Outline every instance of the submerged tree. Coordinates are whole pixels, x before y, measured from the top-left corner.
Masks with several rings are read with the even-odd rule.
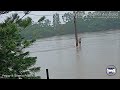
[[[17,14],[13,14],[12,16],[7,18],[3,23],[0,23],[0,73],[1,77],[5,75],[9,75],[12,77],[5,77],[9,79],[10,78],[17,78],[16,75],[18,76],[18,75],[23,79],[40,78],[40,76],[35,76],[35,72],[38,72],[40,69],[40,67],[36,67],[34,66],[36,62],[37,57],[31,57],[29,56],[29,52],[25,52],[24,49],[28,47],[34,42],[33,40],[29,40],[29,41],[25,39],[20,35],[20,31],[19,27],[23,27],[24,28],[31,24],[31,18],[24,19],[19,20],[19,16]],[[4,76],[3,78],[5,78]]]

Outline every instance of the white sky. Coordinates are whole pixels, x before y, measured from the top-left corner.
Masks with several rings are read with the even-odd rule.
[[[27,15],[24,18],[28,16],[31,17],[34,22],[37,22],[39,18],[40,19],[42,16],[46,16],[46,18],[52,21],[53,17],[52,15],[56,13],[59,13],[60,14],[60,19],[61,19],[61,17],[64,13],[66,13],[66,12],[70,12],[70,11],[31,11],[31,13]],[[12,15],[12,13],[17,12],[19,16],[22,17],[24,14],[22,11],[13,11],[7,14],[4,14],[4,15],[0,15],[0,22],[4,21],[4,19],[8,16]],[[47,15],[47,16],[46,15]]]
[[[34,22],[37,22],[38,20],[39,19],[43,16],[47,15],[46,18],[50,20],[52,23],[53,19],[53,16],[52,15],[56,13],[59,13],[61,22],[63,22],[62,19],[62,17],[61,17],[64,13],[71,12],[73,11],[30,11],[32,12],[24,17],[24,18],[28,16],[31,17]],[[7,14],[1,15],[0,16],[0,22],[4,21],[4,19],[8,16],[13,15],[11,14],[17,12],[20,17],[22,17],[24,15],[22,11],[13,11]],[[88,12],[87,10],[86,12]]]

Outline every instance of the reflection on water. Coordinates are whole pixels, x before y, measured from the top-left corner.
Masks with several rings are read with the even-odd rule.
[[[80,47],[76,48],[75,45],[75,40],[74,35],[69,35],[57,36],[49,38],[41,39],[37,40],[37,41],[34,45],[27,49],[25,50],[29,50],[31,52],[31,56],[37,56],[38,59],[37,60],[36,66],[40,66],[41,67],[41,71],[37,74],[39,75],[44,79],[46,79],[46,71],[44,70],[48,69],[49,71],[50,79],[116,79],[120,78],[120,34],[120,30],[114,30],[116,31],[99,32],[89,33],[85,33],[80,35],[78,35],[82,37],[82,43]],[[117,73],[113,76],[108,76],[106,73],[106,68],[108,65],[112,65],[116,66],[117,69]]]

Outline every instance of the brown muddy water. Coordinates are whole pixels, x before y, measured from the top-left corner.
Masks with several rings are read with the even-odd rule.
[[[31,57],[32,56],[37,56],[37,59],[36,66],[40,66],[41,67],[41,71],[36,75],[40,75],[42,79],[46,79],[46,69],[50,70],[49,71],[49,78],[52,79],[120,79],[120,30],[113,30],[115,31],[98,32],[79,34],[79,37],[83,38],[82,39],[82,43],[80,47],[76,48],[75,45],[75,38],[74,34],[72,35],[55,36],[50,38],[46,38],[37,40],[33,45],[26,49],[28,51],[29,49]],[[113,65],[117,68],[117,72],[115,75],[111,76],[107,75],[106,73],[106,69],[108,65]]]

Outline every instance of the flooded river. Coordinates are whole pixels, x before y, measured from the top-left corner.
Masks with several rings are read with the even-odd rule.
[[[52,79],[120,79],[120,30],[116,30],[112,31],[100,32],[96,32],[80,34],[78,36],[82,38],[82,42],[80,47],[76,48],[75,45],[75,38],[74,34],[72,35],[55,36],[50,38],[46,38],[37,40],[32,46],[26,49],[26,50],[30,51],[30,55],[33,56],[37,56],[37,59],[36,66],[40,66],[41,67],[41,71],[36,75],[40,75],[42,79],[46,79],[46,69],[50,70],[49,71],[49,78]],[[107,75],[106,73],[106,69],[108,65],[113,65],[117,68],[117,72],[115,75],[111,76]]]

